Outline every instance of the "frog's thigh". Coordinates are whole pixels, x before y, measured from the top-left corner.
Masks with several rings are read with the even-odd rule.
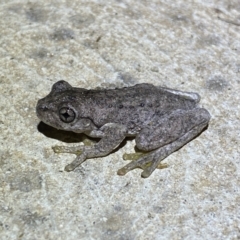
[[[196,108],[188,111],[183,110],[179,110],[168,116],[163,118],[158,119],[155,117],[152,122],[137,135],[136,140],[136,146],[141,150],[146,151],[150,151],[161,147],[165,145],[175,141],[185,134],[189,132],[194,128],[201,127],[202,129],[202,125],[207,125],[210,119],[210,115],[206,109],[200,108]],[[155,122],[157,124],[151,124]]]

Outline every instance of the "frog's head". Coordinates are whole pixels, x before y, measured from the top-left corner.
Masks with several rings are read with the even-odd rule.
[[[83,132],[91,130],[95,128],[94,124],[89,118],[83,117],[83,113],[81,109],[81,100],[80,102],[81,91],[85,93],[86,89],[77,89],[73,88],[70,84],[65,81],[61,80],[54,84],[50,93],[46,97],[39,100],[36,107],[36,110],[38,118],[45,123],[55,128],[68,131],[79,132]]]

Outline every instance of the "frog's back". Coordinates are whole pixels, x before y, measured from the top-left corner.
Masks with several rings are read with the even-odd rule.
[[[191,108],[195,103],[192,102],[178,96],[166,91],[162,88],[149,84],[136,84],[135,86],[118,89],[109,89],[89,90],[85,92],[84,96],[87,101],[86,108],[92,107],[88,111],[88,116],[97,126],[101,126],[107,123],[112,122],[117,123],[137,129],[149,123],[154,115],[158,114],[160,116],[180,108]]]

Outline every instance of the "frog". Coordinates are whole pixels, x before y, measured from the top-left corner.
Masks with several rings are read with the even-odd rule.
[[[95,89],[75,88],[63,79],[53,84],[51,91],[48,95],[37,102],[36,113],[39,119],[46,124],[58,129],[78,133],[82,133],[92,138],[100,140],[93,144],[88,145],[70,146],[56,146],[52,149],[58,153],[66,153],[75,154],[76,158],[63,169],[68,172],[72,171],[88,159],[103,157],[108,155],[116,149],[127,137],[131,137],[135,138],[136,148],[145,154],[130,162],[117,171],[117,174],[121,176],[136,168],[142,168],[141,177],[145,178],[149,177],[162,161],[171,154],[179,149],[202,133],[208,126],[211,117],[209,112],[206,109],[199,106],[200,98],[199,93],[182,91],[154,85],[149,83],[142,83],[127,87],[111,89],[105,88]]]

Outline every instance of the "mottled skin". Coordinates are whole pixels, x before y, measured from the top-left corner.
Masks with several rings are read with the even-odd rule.
[[[111,152],[123,141],[126,136],[135,136],[136,144],[137,148],[143,151],[149,151],[149,153],[130,163],[118,171],[118,175],[123,175],[135,168],[143,168],[142,177],[149,177],[163,159],[184,145],[199,134],[207,125],[210,119],[210,115],[206,109],[197,107],[201,97],[196,93],[183,92],[171,89],[159,87],[149,84],[139,84],[132,87],[117,89],[100,89],[89,90],[81,88],[75,88],[63,80],[54,84],[49,95],[38,101],[36,109],[38,118],[50,126],[60,129],[79,133],[83,133],[89,136],[102,139],[99,142],[91,146],[65,147],[54,147],[55,152],[65,152],[78,154],[75,160],[70,164],[65,167],[65,171],[72,171],[83,162],[89,158],[105,156]]]

